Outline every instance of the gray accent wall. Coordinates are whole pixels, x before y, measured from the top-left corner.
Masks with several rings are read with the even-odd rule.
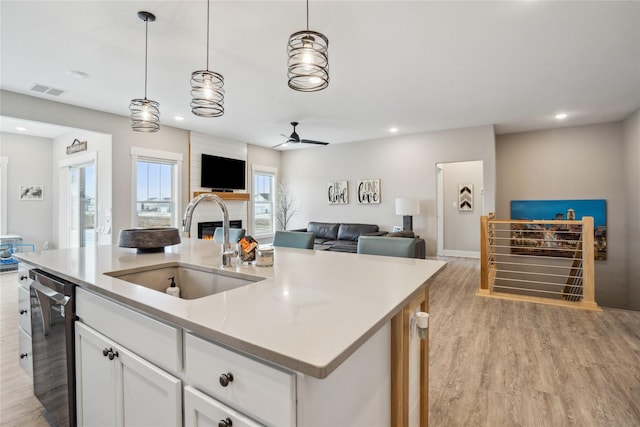
[[[24,243],[32,243],[36,245],[36,250],[41,250],[44,242],[49,242],[53,241],[54,220],[52,216],[54,195],[53,175],[51,158],[53,147],[53,140],[45,138],[3,132],[0,136],[0,156],[6,156],[8,160],[7,171],[7,233],[21,235]],[[31,201],[19,200],[19,185],[43,185],[43,200]]]
[[[629,288],[629,309],[640,310],[640,266],[638,262],[640,258],[640,109],[623,122],[623,149],[625,180],[626,188],[625,196],[627,204],[626,208],[627,218],[626,224],[627,240],[627,277]]]
[[[501,135],[496,136],[496,158],[497,180],[496,218],[510,218],[510,200],[599,199],[607,199],[607,242],[608,260],[596,262],[596,301],[600,306],[628,308],[629,289],[627,278],[627,252],[628,248],[627,195],[630,190],[626,182],[622,122]],[[630,168],[639,168],[637,163]]]

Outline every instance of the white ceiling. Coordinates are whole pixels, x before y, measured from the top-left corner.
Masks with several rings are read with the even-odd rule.
[[[154,13],[158,19],[149,25],[149,51],[148,98],[160,102],[161,124],[269,147],[282,142],[281,133],[290,134],[290,121],[300,121],[298,132],[302,138],[339,143],[387,137],[393,125],[403,134],[494,124],[498,133],[504,133],[621,120],[640,107],[640,2],[634,1],[449,1],[309,1],[310,28],[329,37],[330,85],[324,92],[301,93],[288,89],[286,75],[286,45],[289,34],[305,28],[305,1],[211,1],[211,69],[225,76],[225,115],[219,118],[199,118],[190,113],[189,74],[206,66],[206,1],[0,1],[1,34],[1,89],[127,116],[130,99],[144,97],[144,23],[136,15],[141,9]],[[36,83],[66,90],[61,96],[42,95],[29,90]],[[85,72],[90,76],[82,80],[69,74],[70,69]],[[558,123],[553,116],[563,110],[570,116]],[[181,122],[173,120],[175,114],[186,118]]]

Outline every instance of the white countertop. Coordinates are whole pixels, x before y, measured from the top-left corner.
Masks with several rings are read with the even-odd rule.
[[[438,261],[283,248],[275,248],[275,262],[273,267],[242,266],[224,269],[266,278],[260,281],[240,288],[194,300],[184,300],[102,274],[108,272],[170,262],[220,268],[219,245],[196,239],[183,239],[182,244],[169,247],[163,253],[137,254],[135,249],[112,246],[55,250],[19,254],[19,259],[94,291],[214,340],[316,378],[325,378],[408,302],[446,263]]]

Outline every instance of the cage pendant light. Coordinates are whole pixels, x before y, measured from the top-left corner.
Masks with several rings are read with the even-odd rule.
[[[207,57],[206,70],[201,70],[193,72],[191,76],[191,92],[192,100],[190,104],[193,114],[202,117],[218,117],[224,115],[224,79],[222,75],[209,70],[209,14],[209,0],[207,2],[207,40],[206,44],[207,48],[206,57]]]
[[[147,74],[148,40],[148,22],[154,22],[156,18],[153,14],[144,11],[140,11],[137,16],[145,22],[145,87],[143,99],[133,99],[129,105],[132,130],[140,132],[157,132],[159,129],[159,103],[155,101],[147,99]]]
[[[307,26],[306,30],[296,32],[289,37],[288,46],[288,86],[295,90],[305,92],[312,92],[322,90],[329,86],[328,38],[319,32],[309,30],[309,4],[306,0],[306,14]]]

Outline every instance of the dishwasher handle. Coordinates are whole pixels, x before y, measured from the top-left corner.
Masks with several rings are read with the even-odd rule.
[[[60,293],[55,290],[40,283],[40,282],[36,280],[31,283],[31,287],[48,298],[52,300],[57,304],[63,306],[67,304],[71,298]]]

